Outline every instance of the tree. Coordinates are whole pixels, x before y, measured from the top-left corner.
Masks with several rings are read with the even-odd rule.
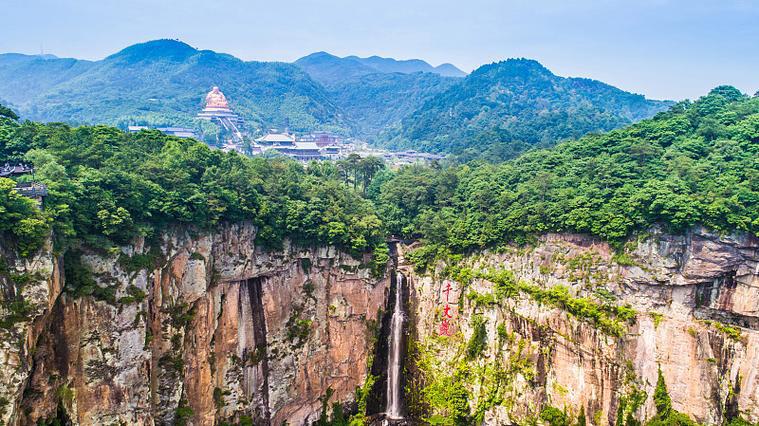
[[[363,194],[366,194],[367,187],[370,185],[372,180],[378,171],[385,167],[384,162],[380,157],[371,156],[370,157],[362,158],[359,162],[358,166],[361,171],[363,184],[362,189]]]
[[[11,109],[0,104],[0,117],[4,117],[9,118],[13,120],[18,120],[18,115],[12,110]]]
[[[662,419],[670,417],[672,410],[672,404],[661,369],[659,367],[657,382],[653,396],[655,405],[657,412],[657,416]]]

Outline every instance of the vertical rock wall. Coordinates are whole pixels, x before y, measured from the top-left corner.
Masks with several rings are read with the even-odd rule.
[[[18,406],[26,383],[31,373],[33,357],[37,343],[50,316],[51,310],[62,290],[62,273],[59,259],[52,252],[52,242],[48,240],[40,252],[28,258],[20,258],[13,249],[14,245],[12,241],[0,241],[0,424],[9,424],[18,410]]]
[[[34,330],[34,340],[24,346],[11,344],[5,359],[16,357],[23,360],[3,363],[0,390],[11,402],[2,419],[9,424],[30,424],[42,419],[66,417],[75,424],[172,424],[183,421],[194,426],[246,421],[256,424],[308,424],[320,415],[321,399],[332,388],[332,402],[350,402],[367,375],[367,362],[373,338],[369,325],[384,302],[387,280],[372,278],[360,261],[329,247],[303,249],[287,246],[278,251],[262,251],[254,245],[255,227],[238,223],[207,234],[181,228],[164,235],[158,255],[141,241],[113,255],[84,251],[80,260],[100,288],[112,288],[114,297],[93,296],[75,297],[68,291],[59,296],[61,274],[48,250],[48,266],[37,268],[48,277],[37,284],[48,300],[38,321],[25,322],[25,329]],[[5,379],[6,374],[14,374],[20,364],[24,366],[16,379]]]
[[[487,425],[520,424],[537,419],[543,409],[549,405],[576,417],[582,408],[589,424],[602,425],[615,423],[620,410],[642,421],[656,415],[652,397],[660,368],[675,409],[705,424],[722,424],[726,418],[739,413],[753,423],[759,419],[759,240],[745,236],[720,236],[699,229],[678,238],[656,231],[626,245],[625,254],[621,256],[604,243],[577,235],[547,235],[530,247],[510,247],[500,253],[485,252],[468,256],[459,266],[479,271],[509,270],[517,280],[545,291],[559,285],[568,288],[572,298],[586,297],[598,304],[628,305],[637,312],[633,323],[622,322],[626,331],[619,337],[609,334],[588,320],[522,291],[517,296],[494,302],[495,283],[479,277],[467,284],[441,278],[443,263],[427,274],[411,274],[416,330],[414,393],[418,395],[439,385],[450,375],[455,373],[468,390],[470,411]],[[452,336],[440,337],[445,287],[452,282]],[[466,353],[477,327],[476,321],[484,321],[485,349],[471,360]],[[419,417],[435,414],[435,409],[422,401],[416,407]],[[638,407],[630,408],[635,394],[644,396]],[[468,368],[460,369],[462,360]]]

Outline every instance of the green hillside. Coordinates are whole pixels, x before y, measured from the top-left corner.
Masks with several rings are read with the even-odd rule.
[[[387,127],[400,122],[400,120],[417,110],[429,99],[436,94],[442,92],[457,82],[458,78],[444,77],[430,73],[417,72],[412,74],[390,73],[376,73],[345,80],[332,86],[328,91],[336,104],[349,115],[359,135],[372,139]]]
[[[747,97],[732,87],[722,86],[695,102],[682,102],[653,118],[625,128],[560,144],[552,149],[534,150],[511,161],[496,165],[480,162],[448,168],[405,167],[395,174],[383,176],[370,191],[389,232],[397,235],[423,239],[433,246],[444,247],[457,252],[498,245],[510,241],[526,241],[532,236],[550,232],[573,232],[589,234],[616,242],[658,223],[676,234],[699,223],[710,229],[725,232],[740,230],[759,236],[759,97]]]
[[[24,253],[29,254],[38,248],[53,228],[57,247],[60,251],[83,244],[102,249],[126,243],[138,236],[156,237],[160,231],[176,225],[194,225],[201,229],[211,229],[222,222],[250,222],[258,227],[257,242],[268,247],[278,247],[287,236],[298,244],[337,245],[357,255],[378,249],[380,265],[384,266],[386,244],[380,221],[376,216],[371,202],[343,180],[334,162],[308,168],[288,158],[252,158],[211,148],[197,140],[172,137],[153,130],[130,134],[108,126],[89,126],[73,127],[58,123],[45,124],[14,120],[12,112],[0,106],[0,164],[24,161],[35,165],[35,179],[47,185],[49,195],[44,199],[44,210],[38,209],[35,202],[18,194],[13,180],[0,177],[0,235],[12,236]],[[29,175],[18,178],[27,181]]]
[[[13,55],[0,55],[0,98],[10,102],[24,118],[43,121],[64,121],[72,123],[143,124],[189,124],[202,106],[204,95],[215,85],[220,87],[230,100],[233,108],[247,119],[253,127],[281,126],[288,120],[292,129],[307,130],[320,126],[347,133],[351,126],[323,89],[296,66],[284,63],[244,62],[232,56],[207,50],[197,50],[179,41],[157,40],[129,47],[100,61],[88,62],[69,59],[45,59],[33,56]]]
[[[37,165],[36,176],[50,187],[43,212],[13,192],[13,182],[0,178],[0,229],[33,247],[52,223],[59,239],[97,244],[122,243],[137,235],[153,235],[156,229],[180,222],[206,227],[225,221],[249,220],[261,227],[260,240],[273,245],[289,235],[304,243],[331,243],[362,252],[382,245],[383,237],[390,234],[423,240],[432,255],[438,248],[459,252],[523,240],[548,232],[575,232],[595,235],[614,243],[658,223],[675,234],[697,224],[721,232],[743,231],[759,236],[759,97],[749,97],[726,85],[695,102],[681,102],[665,113],[622,129],[565,142],[553,148],[528,152],[513,160],[496,165],[484,162],[442,167],[407,166],[395,172],[369,161],[365,172],[355,158],[339,163],[314,163],[306,167],[286,159],[248,158],[211,149],[196,141],[173,138],[154,131],[129,135],[105,126],[71,128],[60,124],[18,123],[7,109],[0,109],[0,163],[26,160]]]
[[[470,158],[504,159],[509,158],[531,146],[549,146],[563,139],[579,137],[590,132],[603,131],[620,127],[650,116],[669,107],[671,102],[652,101],[594,80],[557,77],[536,61],[523,59],[511,59],[481,67],[460,82],[428,100],[418,110],[404,118],[398,126],[387,131],[381,138],[385,146],[392,148],[412,148],[425,151],[461,154]]]

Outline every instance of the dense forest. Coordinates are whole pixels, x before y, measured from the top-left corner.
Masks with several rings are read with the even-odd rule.
[[[42,211],[36,208],[36,202],[18,195],[11,179],[0,178],[0,220],[2,231],[14,235],[27,253],[40,245],[52,226],[61,249],[82,244],[103,249],[126,242],[137,236],[154,237],[158,231],[175,224],[191,224],[207,229],[221,222],[250,221],[259,227],[257,242],[275,248],[287,236],[299,244],[334,244],[356,254],[377,250],[381,254],[386,252],[383,229],[370,201],[361,197],[359,188],[365,184],[346,184],[349,179],[358,180],[365,176],[354,169],[368,162],[357,159],[348,160],[345,171],[333,163],[315,164],[309,168],[288,159],[249,158],[233,153],[223,153],[195,140],[170,137],[156,131],[127,134],[115,128],[103,126],[73,128],[63,124],[18,123],[7,109],[0,118],[0,163],[25,161],[35,164],[35,179],[47,184],[49,192]],[[372,174],[377,166],[369,166]]]
[[[208,228],[222,221],[250,220],[261,228],[260,241],[275,245],[288,235],[305,244],[325,243],[339,245],[355,252],[372,250],[389,234],[424,240],[431,246],[459,252],[515,241],[527,241],[531,236],[551,231],[588,233],[616,243],[654,224],[662,224],[675,233],[698,224],[723,232],[737,230],[759,234],[759,97],[749,97],[725,85],[692,103],[682,102],[652,118],[626,128],[563,143],[552,149],[533,150],[513,160],[496,165],[478,161],[462,165],[407,166],[393,172],[375,159],[363,160],[354,155],[338,163],[312,163],[306,166],[286,159],[249,158],[212,149],[197,141],[177,139],[152,130],[130,135],[106,126],[72,128],[64,124],[19,123],[11,110],[3,109],[0,127],[0,162],[29,161],[37,167],[36,178],[50,186],[43,213],[13,191],[11,181],[3,180],[2,228],[23,240],[42,236],[50,223],[60,239],[85,241],[91,244],[123,243],[138,235],[148,235],[172,223],[191,223]]]
[[[557,77],[535,60],[519,59],[509,60],[480,67],[459,83],[432,97],[416,111],[403,119],[400,124],[387,130],[379,139],[383,145],[396,149],[412,148],[427,151],[459,154],[466,159],[482,158],[496,160],[512,158],[531,146],[550,146],[561,140],[580,137],[590,132],[611,130],[651,116],[671,106],[670,102],[652,101],[594,80]]]
[[[620,242],[632,234],[659,223],[675,233],[699,224],[724,233],[737,230],[759,235],[759,97],[749,98],[732,87],[722,86],[695,102],[681,102],[668,111],[629,127],[560,144],[552,149],[533,150],[511,161],[496,165],[478,162],[452,167],[407,167],[376,180],[370,191],[388,232],[408,238],[421,238],[427,242],[430,256],[439,248],[457,252],[494,246],[507,241],[525,242],[532,236],[548,232],[574,232],[595,235],[612,242]]]

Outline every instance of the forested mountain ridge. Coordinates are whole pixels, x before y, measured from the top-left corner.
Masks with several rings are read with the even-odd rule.
[[[336,104],[350,117],[359,136],[372,139],[389,126],[397,124],[400,120],[418,109],[434,95],[442,92],[459,80],[457,72],[451,70],[443,64],[440,72],[425,62],[418,60],[399,61],[389,58],[378,57],[362,58],[351,56],[341,58],[325,52],[317,52],[299,59],[294,63],[305,71],[314,79],[325,86]]]
[[[451,77],[444,77],[431,73],[418,72],[413,74],[391,73],[374,73],[340,81],[330,87],[329,92],[336,104],[350,116],[358,135],[372,140],[385,129],[400,122],[400,120],[417,110],[430,98],[455,84],[460,79]]]
[[[434,246],[457,252],[479,249],[513,241],[523,242],[546,232],[570,232],[594,235],[615,243],[657,224],[676,234],[697,225],[723,232],[741,231],[759,236],[759,97],[747,97],[731,86],[721,86],[695,102],[682,102],[652,118],[627,127],[602,134],[593,134],[546,149],[530,151],[513,160],[498,164],[480,162],[445,168],[408,167],[391,176],[384,176],[370,192],[389,232],[409,238],[421,238]]]
[[[0,59],[0,97],[12,103],[23,117],[35,120],[91,124],[99,123],[114,124],[135,123],[188,125],[201,108],[204,95],[214,86],[219,86],[231,100],[234,109],[248,120],[252,128],[289,123],[294,130],[308,130],[319,127],[350,132],[350,124],[322,87],[297,67],[287,63],[246,62],[229,55],[206,50],[199,50],[176,40],[156,40],[131,46],[102,60],[93,62],[68,59],[47,59],[34,56],[3,55]]]
[[[339,57],[326,52],[316,52],[296,60],[294,64],[300,67],[315,79],[327,87],[337,84],[346,79],[354,79],[359,77],[377,73],[384,74],[392,73],[411,74],[422,72],[435,74],[444,77],[463,77],[467,74],[450,64],[446,63],[435,67],[420,59],[400,60],[375,56],[364,58],[356,56]]]
[[[512,60],[484,66],[464,78],[444,76],[459,75],[457,68],[444,64],[436,68],[417,60],[402,61],[378,57],[337,57],[324,52],[309,55],[292,64],[272,62],[246,62],[226,54],[196,49],[177,40],[157,40],[130,46],[100,61],[87,61],[38,55],[0,54],[0,99],[10,104],[23,118],[41,121],[64,121],[72,124],[149,125],[175,125],[210,130],[194,118],[202,106],[203,95],[213,86],[219,86],[230,100],[232,107],[246,119],[252,131],[288,124],[293,131],[324,129],[379,142],[390,148],[409,148],[497,159],[508,158],[532,145],[548,146],[562,139],[582,136],[588,132],[610,130],[649,116],[671,104],[628,93],[593,80],[557,77],[533,60]]]
[[[647,100],[642,96],[626,92],[598,81],[581,78],[567,78],[556,76],[535,60],[510,59],[505,61],[482,66],[457,84],[432,97],[416,111],[403,119],[400,124],[380,137],[384,145],[393,148],[412,148],[432,152],[442,152],[494,159],[510,158],[531,146],[548,146],[564,139],[579,137],[590,132],[611,130],[653,115],[671,106],[672,102]]]

